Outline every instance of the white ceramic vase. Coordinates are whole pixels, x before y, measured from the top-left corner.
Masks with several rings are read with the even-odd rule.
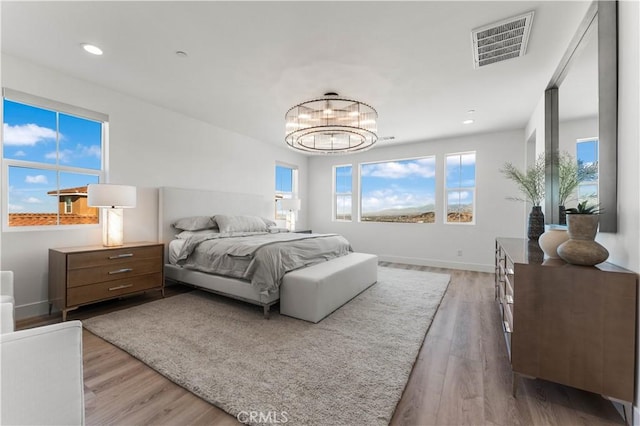
[[[539,237],[538,242],[545,255],[546,258],[557,259],[560,257],[557,251],[558,247],[563,243],[569,240],[569,235],[566,228],[567,227],[549,226],[547,230]]]

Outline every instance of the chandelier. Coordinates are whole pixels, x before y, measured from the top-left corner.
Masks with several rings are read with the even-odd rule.
[[[361,102],[340,97],[336,92],[325,93],[324,97],[301,103],[289,109],[285,115],[286,125],[286,133],[285,142],[293,149],[309,153],[330,154],[348,153],[367,150],[377,142],[377,112],[373,107]]]

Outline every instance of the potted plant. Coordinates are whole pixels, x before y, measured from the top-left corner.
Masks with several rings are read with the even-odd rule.
[[[558,190],[559,210],[559,224],[566,225],[566,203],[582,181],[593,179],[598,173],[598,164],[586,164],[576,159],[570,154],[565,151],[556,156],[558,160],[558,168],[559,186]]]
[[[569,240],[559,246],[557,250],[560,257],[568,263],[587,266],[592,266],[603,262],[608,258],[609,254],[607,250],[601,245],[595,241],[598,226],[599,216],[603,211],[598,204],[588,205],[586,200],[578,204],[576,208],[572,208],[566,209]]]
[[[541,203],[544,198],[545,192],[545,157],[543,152],[536,160],[534,164],[523,172],[509,162],[505,163],[503,167],[500,171],[507,179],[514,181],[525,198],[515,197],[507,197],[508,199],[528,202],[532,204],[532,210],[529,216],[528,237],[533,240],[537,240],[544,231],[544,215],[541,208]]]

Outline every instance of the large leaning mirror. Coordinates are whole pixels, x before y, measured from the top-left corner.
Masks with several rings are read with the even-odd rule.
[[[587,199],[591,203],[599,203],[605,212],[600,219],[600,232],[616,232],[617,226],[617,52],[616,2],[602,1],[593,3],[587,13],[550,83],[545,94],[545,150],[547,154],[545,215],[548,223],[560,223],[560,212],[558,208],[562,203],[559,194],[559,184],[558,153],[568,153],[583,166],[591,167],[595,172],[581,182],[571,197],[570,205]]]

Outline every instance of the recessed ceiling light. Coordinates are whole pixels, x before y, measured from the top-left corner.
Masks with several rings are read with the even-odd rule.
[[[189,55],[188,54],[186,51],[182,51],[180,50],[175,52],[176,56],[180,57],[181,58],[185,58]]]
[[[466,125],[474,123],[474,120],[470,119],[466,120],[465,119],[462,123]]]
[[[103,52],[100,48],[96,46],[91,44],[83,43],[82,45],[83,49],[89,53],[96,55],[101,55],[104,53]]]
[[[468,114],[472,114],[476,112],[475,111],[474,109],[471,109],[467,111]]]

